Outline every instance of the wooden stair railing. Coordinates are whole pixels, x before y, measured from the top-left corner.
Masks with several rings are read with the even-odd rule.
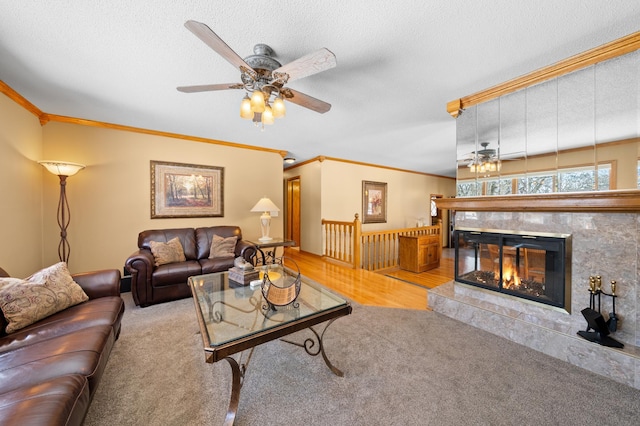
[[[324,229],[324,257],[347,264],[355,268],[360,262],[360,246],[357,242],[360,240],[361,228],[361,224],[359,216],[356,212],[353,222],[339,221],[333,221],[322,219],[322,225]]]
[[[353,222],[322,220],[322,224],[324,228],[324,252],[323,257],[347,264],[356,269],[360,268],[371,271],[393,268],[399,266],[399,235],[411,236],[434,235],[442,235],[441,225],[398,229],[392,230],[362,232],[359,217],[356,212]]]

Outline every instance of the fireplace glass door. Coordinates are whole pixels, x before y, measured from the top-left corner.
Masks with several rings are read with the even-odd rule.
[[[567,244],[568,236],[527,235],[515,233],[497,232],[489,232],[477,230],[455,230],[455,280],[461,282],[559,307],[565,307],[568,301],[568,280]]]

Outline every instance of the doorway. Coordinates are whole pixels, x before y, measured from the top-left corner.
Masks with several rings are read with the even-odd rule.
[[[434,225],[440,224],[442,233],[443,239],[442,243],[443,247],[448,247],[449,239],[449,234],[447,225],[444,220],[442,210],[437,207],[435,200],[438,199],[443,198],[443,194],[430,194],[430,208],[431,224]]]
[[[286,226],[286,238],[295,241],[295,247],[299,247],[301,239],[300,199],[300,177],[298,176],[287,179],[286,188],[287,221]]]

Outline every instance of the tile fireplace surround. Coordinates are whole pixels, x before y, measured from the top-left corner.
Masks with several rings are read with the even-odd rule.
[[[514,203],[489,201],[478,202],[478,197],[466,203],[461,199],[437,204],[439,208],[455,209],[456,227],[494,229],[571,234],[572,242],[571,275],[571,301],[570,312],[452,281],[429,291],[428,300],[430,308],[437,312],[503,337],[640,390],[640,289],[638,283],[640,272],[640,210],[634,206],[612,207],[593,206],[593,201],[587,201],[581,209],[574,205],[565,209],[571,211],[552,211],[555,207],[543,207],[554,203],[546,199],[537,204],[538,208],[524,207],[533,205],[523,197]],[[610,280],[617,280],[616,312],[620,320],[617,331],[610,336],[625,344],[624,349],[608,348],[578,337],[577,332],[586,329],[586,321],[580,311],[589,306],[589,277],[593,275],[602,275],[603,291],[610,292]],[[606,319],[611,309],[611,297],[602,297],[602,311]]]

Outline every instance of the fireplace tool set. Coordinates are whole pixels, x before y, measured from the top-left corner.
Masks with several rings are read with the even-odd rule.
[[[615,306],[616,296],[616,280],[611,280],[611,293],[607,293],[602,290],[602,277],[598,275],[596,276],[591,276],[589,284],[590,302],[589,308],[586,308],[581,311],[588,323],[586,331],[578,331],[578,335],[588,340],[604,346],[620,348],[625,346],[621,343],[607,335],[617,330],[618,319]],[[612,310],[609,315],[609,319],[605,321],[601,311],[601,296],[604,295],[612,298]],[[597,303],[597,311],[596,308],[596,301]]]

